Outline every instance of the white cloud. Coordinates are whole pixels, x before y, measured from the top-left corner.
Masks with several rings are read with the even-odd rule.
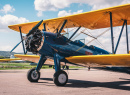
[[[15,32],[13,32],[10,28],[9,30],[8,25],[11,25],[16,24],[29,22],[30,21],[26,19],[26,18],[14,16],[14,15],[7,14],[3,16],[0,16],[0,32],[1,34],[5,34],[6,35],[3,40],[5,41],[2,41],[1,39],[0,43],[1,45],[0,46],[0,50],[5,51],[9,51],[21,40],[20,37],[19,33]],[[17,46],[19,47],[15,49],[14,52],[23,52],[22,46],[20,45],[21,46]]]
[[[92,6],[92,10],[95,10],[109,7],[120,5],[130,3],[130,0],[95,0],[92,2],[88,2],[88,5]],[[90,0],[86,0],[88,1]]]
[[[16,16],[8,14],[7,14],[3,16],[0,16],[0,33],[2,29],[2,31],[5,30],[5,32],[8,28],[8,25],[16,24],[29,22],[30,21],[25,18],[21,17],[17,18],[19,17]]]
[[[7,14],[9,12],[14,12],[15,10],[15,8],[12,8],[14,7],[8,4],[7,4],[5,5],[4,5],[2,9],[0,11],[6,13]]]
[[[42,11],[38,11],[37,16],[39,17],[43,16],[43,15]]]
[[[66,16],[74,14],[81,13],[83,12],[83,10],[79,10],[76,12],[71,12],[71,10],[68,11],[68,12],[64,10],[58,12],[58,17]]]
[[[90,0],[35,0],[34,3],[35,7],[35,10],[39,11],[37,12],[42,11],[55,11],[59,9],[64,9],[62,8],[68,7],[73,3],[86,4],[92,7],[92,10],[94,10],[110,7],[120,5],[128,3],[130,3],[130,0],[92,0],[94,1]]]
[[[34,1],[35,9],[38,11],[56,11],[58,9],[68,7],[70,3],[69,4],[68,0],[36,0]]]

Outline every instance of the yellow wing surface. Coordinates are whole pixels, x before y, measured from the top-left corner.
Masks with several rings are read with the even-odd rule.
[[[36,63],[38,63],[40,58],[40,56],[38,55],[26,55],[16,54],[13,56],[23,59],[21,60],[30,61]],[[49,65],[54,65],[54,62],[47,60],[49,61],[45,62],[45,66],[46,64]],[[62,62],[61,65],[64,65]]]
[[[0,62],[12,61],[21,60],[21,58],[13,58],[9,59],[0,59]]]
[[[38,63],[40,59],[40,56],[38,55],[26,55],[16,54],[13,56],[23,59],[21,60],[30,61],[36,63]],[[47,61],[49,62],[45,62],[45,66],[46,64],[49,65],[54,65],[54,63],[52,62]]]
[[[108,8],[99,10],[92,11],[78,14],[68,16],[57,18],[45,20],[42,22],[46,24],[46,28],[48,32],[55,32],[56,28],[61,26],[65,19],[66,20],[68,21],[66,25],[65,24],[65,28],[79,27],[79,26],[91,29],[96,29],[110,27],[110,17],[109,13],[112,12],[113,24],[113,26],[121,26],[123,24],[123,20],[127,20],[127,23],[129,26],[130,22],[130,4],[124,4],[126,5],[122,5]],[[22,33],[23,33],[27,34],[32,28],[33,27],[40,21],[35,21],[37,22],[31,22],[22,24],[12,25],[8,26],[9,28],[19,32],[19,27],[22,27]],[[39,29],[43,29],[43,25],[41,24],[39,27]],[[64,32],[63,30],[62,32]]]
[[[130,66],[130,54],[113,54],[109,55],[87,55],[83,56],[85,55],[81,56],[76,56],[66,57],[67,60],[73,63],[85,63],[83,64],[92,63],[96,63],[102,65],[110,65],[125,66]]]
[[[108,65],[123,66],[130,66],[130,54],[111,54],[109,55],[90,55],[76,56],[66,57],[67,60],[73,63],[79,63],[77,64],[82,63],[86,64],[89,63],[96,63],[102,65]],[[0,59],[0,62],[9,61],[20,60],[24,60],[33,62],[38,63],[38,62],[40,58],[40,56],[36,55],[24,55],[16,54],[14,56],[19,58],[5,59]],[[55,65],[53,64],[50,62],[51,63],[47,63],[45,64]]]
[[[21,60],[29,61],[33,62],[38,63],[38,62],[40,58],[40,56],[38,55],[26,55],[16,54],[13,56],[23,59]]]

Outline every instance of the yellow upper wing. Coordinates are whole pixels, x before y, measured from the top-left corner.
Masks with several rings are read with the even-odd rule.
[[[123,24],[122,20],[127,20],[127,23],[129,26],[130,22],[130,4],[124,4],[126,5],[122,5],[108,8],[94,11],[87,12],[73,15],[57,18],[45,20],[44,19],[43,23],[46,23],[46,27],[48,32],[55,32],[56,28],[60,26],[61,26],[61,25],[65,19],[66,20],[68,21],[66,25],[65,24],[65,28],[77,27],[81,26],[86,28],[93,29],[103,28],[110,27],[110,19],[109,12],[112,12],[113,22],[113,26],[121,26]],[[33,27],[40,21],[37,21],[35,22],[26,23],[22,24],[13,25],[7,26],[11,29],[16,30],[14,31],[19,31],[19,26],[23,27],[22,28],[22,33],[23,33],[27,34],[32,28]],[[41,24],[39,28],[39,29],[43,29],[43,25]]]
[[[110,55],[88,55],[78,56],[66,57],[67,60],[73,63],[86,63],[84,64],[89,63],[97,63],[101,65],[111,65],[126,66],[130,66],[130,54],[112,54]]]

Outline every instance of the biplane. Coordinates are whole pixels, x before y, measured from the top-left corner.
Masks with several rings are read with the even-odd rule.
[[[37,63],[37,67],[29,70],[27,74],[27,79],[31,82],[38,82],[38,81],[40,77],[40,70],[42,66],[48,58],[49,58],[54,60],[55,72],[53,78],[54,83],[58,86],[63,86],[67,83],[68,79],[68,75],[65,71],[61,70],[61,62],[68,63],[85,63],[83,64],[92,63],[96,63],[102,65],[113,65],[126,66],[130,66],[130,56],[129,52],[128,35],[127,25],[129,25],[130,23],[130,4],[124,4],[126,5],[122,5],[108,8],[104,9],[87,12],[68,16],[57,18],[26,23],[8,26],[9,28],[18,32],[20,32],[21,40],[11,51],[12,52],[21,42],[23,46],[24,55],[15,54],[14,56],[23,60],[28,60]],[[72,41],[71,39],[75,36],[74,35],[83,27],[89,29],[97,29],[110,27],[111,33],[112,52],[109,52],[105,50],[95,46],[91,45],[89,46],[83,43],[79,40]],[[116,53],[124,27],[126,27],[126,37],[127,53],[129,54],[116,54]],[[113,27],[117,27],[115,26],[122,26],[116,46],[114,44],[113,37],[115,30],[113,33]],[[72,27],[76,27],[76,29],[70,37],[68,38],[64,36],[65,30],[63,29],[70,28],[74,28]],[[27,52],[31,52],[34,54],[38,54],[36,55],[27,55]],[[22,33],[26,34],[26,36],[22,37]],[[4,62],[7,59],[3,59]],[[25,40],[25,45],[24,43]],[[9,59],[12,60],[14,59]]]

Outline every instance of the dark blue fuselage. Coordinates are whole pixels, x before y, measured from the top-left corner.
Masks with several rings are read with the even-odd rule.
[[[74,41],[69,41],[68,43],[68,37],[67,39],[64,35],[63,37],[62,35],[57,38],[57,34],[56,33],[52,33],[43,31],[44,35],[44,42],[42,47],[39,51],[39,54],[44,55],[50,57],[54,58],[52,57],[54,57],[54,53],[56,53],[60,55],[63,59],[66,57],[72,56],[85,55],[91,55],[104,54],[108,54],[110,53],[100,48],[93,46],[89,46],[89,47],[85,45],[85,44],[78,40]]]

